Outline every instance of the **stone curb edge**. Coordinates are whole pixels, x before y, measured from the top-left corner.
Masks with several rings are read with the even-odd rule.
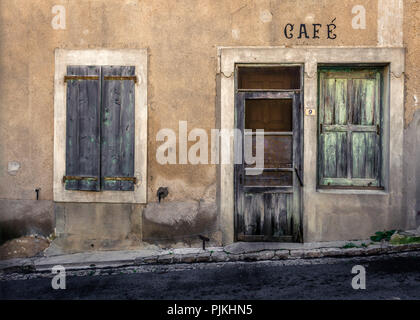
[[[338,258],[341,257],[347,257],[368,256],[420,250],[420,243],[412,243],[414,244],[394,245],[388,245],[384,246],[378,245],[374,245],[364,248],[351,248],[347,249],[341,248],[298,249],[262,250],[264,251],[233,254],[225,251],[205,252],[194,254],[165,254],[135,259],[133,265],[163,264],[182,263],[216,262],[259,261],[280,260],[295,259],[308,259],[328,257]]]
[[[339,248],[335,247],[311,249],[288,249],[266,250],[233,254],[223,250],[212,250],[193,253],[171,253],[167,251],[165,253],[143,257],[110,261],[83,261],[79,262],[75,261],[67,263],[59,263],[69,270],[76,270],[125,267],[148,265],[158,265],[181,264],[221,262],[236,262],[241,261],[246,262],[303,259],[328,258],[337,258],[369,256],[414,251],[420,251],[420,243],[411,243],[413,244],[395,245],[384,244],[380,245],[371,245],[365,248]],[[0,262],[0,271],[7,272],[25,273],[49,271],[54,266],[46,261],[37,263],[32,257],[27,259],[18,259],[13,263],[5,263]]]

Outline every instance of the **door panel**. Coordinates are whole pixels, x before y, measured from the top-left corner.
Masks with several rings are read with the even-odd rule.
[[[267,132],[283,131],[288,132],[292,131],[292,119],[293,99],[250,99],[246,101],[245,108],[245,128],[254,130],[259,129],[263,129]]]
[[[276,186],[284,186],[284,187],[293,185],[293,172],[282,172],[264,171],[258,175],[249,175],[245,174],[244,184],[246,186],[271,187]]]

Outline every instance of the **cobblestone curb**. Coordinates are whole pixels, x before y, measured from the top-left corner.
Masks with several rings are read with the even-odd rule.
[[[158,266],[176,264],[235,262],[269,261],[328,258],[339,258],[369,256],[385,254],[401,253],[411,251],[420,251],[420,243],[393,245],[387,242],[366,245],[360,241],[354,247],[348,248],[329,246],[320,246],[313,248],[306,248],[302,245],[285,248],[277,248],[273,246],[264,247],[241,243],[239,247],[214,247],[204,250],[197,248],[190,248],[143,252],[120,252],[117,256],[112,251],[102,255],[96,255],[78,254],[61,256],[18,259],[0,261],[0,273],[10,273],[29,274],[35,272],[50,272],[53,265],[62,265],[68,270],[86,270],[138,266]]]
[[[136,259],[135,264],[139,265],[148,264],[194,263],[207,262],[212,262],[261,261],[296,259],[312,259],[326,257],[331,257],[335,258],[344,257],[370,256],[391,253],[395,253],[420,250],[420,243],[415,243],[411,244],[397,245],[383,244],[379,245],[375,244],[360,248],[331,248],[276,250],[264,250],[256,252],[250,252],[234,254],[224,250],[216,251],[199,251],[195,253],[189,253],[185,254],[179,253],[166,253],[151,257]]]

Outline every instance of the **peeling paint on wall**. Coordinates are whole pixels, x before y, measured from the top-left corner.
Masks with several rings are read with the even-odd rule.
[[[16,175],[20,168],[20,163],[16,161],[9,161],[8,164],[8,174],[14,176]]]
[[[240,36],[240,30],[236,29],[232,29],[232,38],[236,40],[239,40]]]
[[[385,47],[401,47],[403,43],[403,0],[378,0],[378,46]]]
[[[268,10],[261,10],[260,13],[260,19],[263,23],[267,23],[272,21],[272,15],[270,11]]]

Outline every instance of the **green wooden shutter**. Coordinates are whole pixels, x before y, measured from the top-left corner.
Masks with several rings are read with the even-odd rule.
[[[135,67],[129,66],[103,66],[102,71],[102,111],[101,146],[101,176],[104,190],[126,191],[130,191],[134,190],[134,161],[135,105],[135,82],[131,79],[123,78],[135,76]]]
[[[64,177],[65,187],[68,190],[75,190],[98,191],[100,188],[99,173],[100,168],[99,164],[100,158],[100,128],[100,68],[93,66],[67,66],[67,96],[66,111],[67,115],[66,122],[66,177]]]
[[[319,162],[318,173],[320,186],[365,187],[380,187],[381,139],[380,89],[381,77],[379,70],[357,70],[352,69],[342,70],[321,70],[319,76]]]

